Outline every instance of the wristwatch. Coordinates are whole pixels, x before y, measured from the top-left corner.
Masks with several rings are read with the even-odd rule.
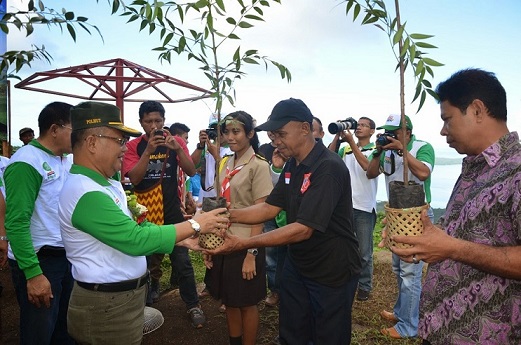
[[[189,219],[188,221],[191,225],[192,229],[194,230],[194,234],[190,237],[193,238],[194,238],[198,236],[200,232],[201,229],[199,223],[192,219]]]
[[[196,146],[196,149],[199,150],[204,150],[205,146],[203,143],[202,146],[199,142]]]
[[[6,236],[0,236],[0,241],[8,241],[8,237]]]
[[[252,249],[249,249],[246,251],[254,256],[257,256],[258,254],[258,249],[256,248],[250,248]]]

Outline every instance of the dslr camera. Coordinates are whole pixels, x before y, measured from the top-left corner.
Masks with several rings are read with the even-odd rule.
[[[356,130],[357,128],[357,122],[354,118],[350,117],[346,119],[341,121],[330,123],[328,126],[328,130],[330,134],[336,134],[349,129]]]
[[[378,145],[383,146],[390,144],[392,142],[386,137],[391,137],[395,139],[397,139],[397,137],[394,132],[395,131],[387,131],[387,130],[383,133],[378,135],[376,142]]]
[[[218,135],[217,130],[216,128],[207,128],[205,131],[207,135],[210,140],[214,140],[216,139]]]

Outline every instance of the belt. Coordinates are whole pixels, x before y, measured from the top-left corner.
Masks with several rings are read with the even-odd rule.
[[[81,287],[85,289],[93,291],[108,292],[121,292],[128,291],[140,288],[148,281],[149,275],[148,270],[147,273],[141,277],[136,279],[119,282],[113,283],[102,283],[98,284],[81,282],[77,281],[77,284]]]
[[[62,247],[58,247],[46,245],[41,247],[37,253],[38,258],[39,257],[65,257],[66,255],[65,249]]]

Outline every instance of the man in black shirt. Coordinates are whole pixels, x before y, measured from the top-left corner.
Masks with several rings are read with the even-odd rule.
[[[241,209],[231,209],[230,221],[249,224],[257,224],[273,218],[283,209],[287,212],[287,225],[270,232],[247,238],[227,235],[223,246],[209,253],[214,254],[246,249],[289,244],[288,254],[283,271],[279,315],[279,334],[281,344],[349,344],[351,337],[351,309],[357,285],[361,265],[357,241],[353,227],[353,215],[350,176],[347,168],[339,156],[329,150],[320,142],[316,142],[312,133],[312,113],[301,100],[291,98],[280,102],[275,106],[267,122],[255,129],[270,131],[275,135],[276,152],[285,157],[291,157],[285,165],[278,182],[264,203]]]

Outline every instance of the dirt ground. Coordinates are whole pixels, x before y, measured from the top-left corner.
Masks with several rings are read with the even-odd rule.
[[[157,330],[144,336],[143,345],[175,344],[180,345],[224,345],[228,344],[225,315],[218,311],[219,304],[210,297],[204,297],[201,301],[207,320],[205,326],[200,329],[194,329],[191,325],[183,303],[177,290],[162,291],[161,300],[152,306],[161,311],[165,320],[163,325]],[[391,341],[382,337],[379,333],[378,329],[391,326],[380,319],[378,314],[381,309],[391,308],[396,296],[396,279],[391,271],[390,262],[390,254],[387,250],[375,253],[374,284],[373,292],[369,301],[363,302],[355,301],[353,308],[353,337],[352,344],[387,344]],[[0,281],[4,288],[0,301],[0,344],[10,345],[19,343],[19,312],[11,281],[10,272],[4,268],[0,273]],[[259,305],[261,319],[258,340],[259,345],[269,345],[278,333],[278,308],[268,307],[262,301]],[[418,340],[394,341],[393,344],[417,344]]]

